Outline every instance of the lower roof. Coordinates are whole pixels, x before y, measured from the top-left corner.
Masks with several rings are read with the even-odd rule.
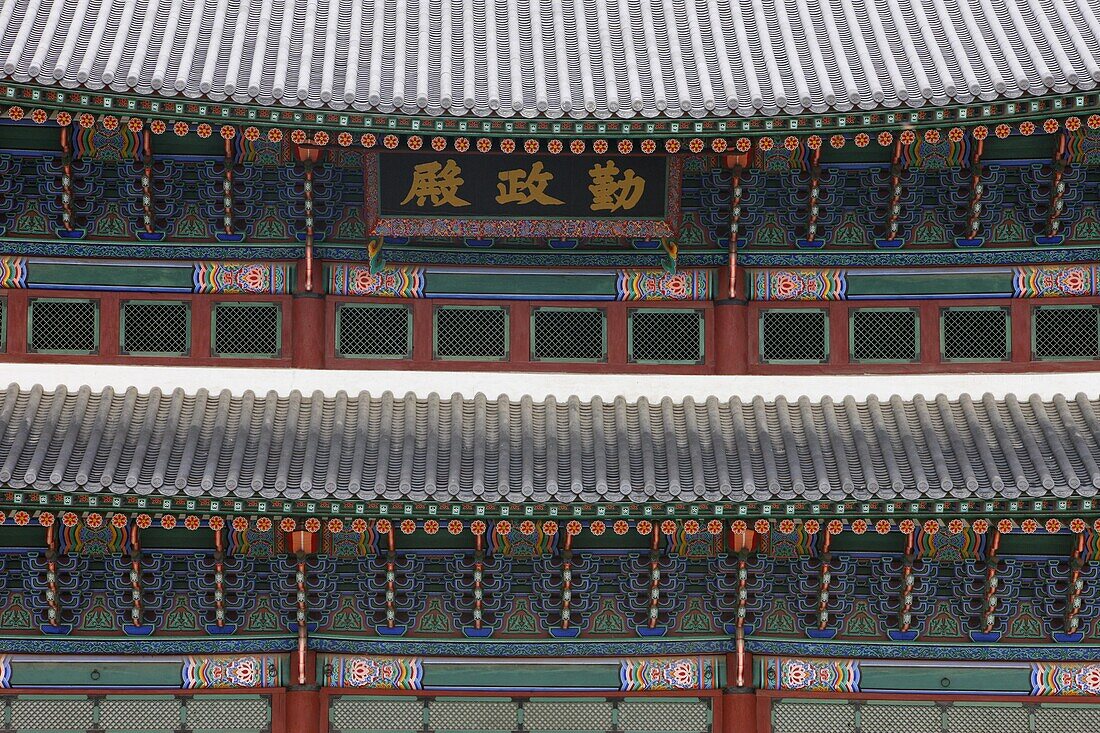
[[[23,388],[13,384],[0,397],[0,482],[12,488],[143,495],[486,502],[654,502],[802,500],[1058,498],[1095,495],[1100,484],[1100,400],[1080,394],[1073,398],[961,397],[820,400],[798,399],[612,400],[452,397],[358,393],[237,395],[207,392]]]

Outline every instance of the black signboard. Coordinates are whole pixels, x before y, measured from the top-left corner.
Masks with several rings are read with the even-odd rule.
[[[586,218],[663,218],[666,214],[666,162],[664,156],[613,156],[469,154],[422,152],[387,153],[380,156],[380,216],[553,217]]]

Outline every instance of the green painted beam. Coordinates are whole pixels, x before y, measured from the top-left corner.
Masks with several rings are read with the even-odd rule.
[[[1011,295],[1014,291],[1014,277],[1011,271],[997,272],[971,272],[961,269],[958,273],[930,274],[919,273],[907,274],[864,274],[850,271],[847,275],[847,296],[851,298],[884,296],[889,297],[946,295]]]
[[[579,296],[604,297],[614,297],[617,290],[617,279],[614,273],[584,274],[518,274],[514,273],[502,274],[458,273],[450,272],[427,272],[425,276],[425,292],[433,296],[466,295]]]
[[[74,660],[30,661],[19,659],[12,662],[11,687],[24,687],[60,686],[77,687],[161,687],[178,688],[182,686],[182,662],[178,659],[157,660],[152,657],[153,661],[121,660]]]
[[[525,689],[537,688],[618,690],[620,686],[620,666],[617,662],[593,664],[531,664],[516,662],[496,662],[492,664],[469,664],[429,661],[424,662],[423,675],[423,685],[425,689],[454,688],[480,688]]]
[[[28,287],[47,285],[67,285],[97,287],[174,288],[190,292],[193,288],[194,269],[190,266],[178,267],[159,265],[127,265],[48,263],[31,261],[27,266]]]
[[[894,665],[872,665],[864,663],[860,665],[860,691],[890,691],[956,693],[981,692],[1008,692],[1027,693],[1031,691],[1031,670],[1028,666],[1013,667],[988,665],[971,667],[945,667],[898,664]]]

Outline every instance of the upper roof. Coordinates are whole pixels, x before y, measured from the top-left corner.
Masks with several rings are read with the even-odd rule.
[[[35,0],[4,0],[0,14],[0,51],[4,75],[16,81],[242,103],[431,114],[574,117],[749,116],[949,104],[1091,89],[1100,81],[1100,23],[1096,0],[540,0]]]
[[[1079,394],[1075,399],[960,398],[812,401],[718,399],[650,402],[557,400],[417,397],[361,394],[265,396],[151,391],[23,390],[13,384],[0,398],[0,483],[10,488],[187,496],[487,502],[645,502],[890,499],[996,499],[1095,496],[1100,485],[1100,402]]]

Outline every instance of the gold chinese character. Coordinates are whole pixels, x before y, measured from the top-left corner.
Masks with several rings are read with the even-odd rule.
[[[430,200],[432,207],[446,205],[457,207],[469,206],[469,202],[458,197],[457,192],[464,182],[461,176],[461,168],[451,159],[447,159],[445,166],[436,161],[426,162],[413,167],[413,180],[407,195],[401,204],[406,204],[415,198],[417,206],[423,206],[426,200]]]
[[[596,164],[589,172],[593,184],[589,186],[593,199],[590,207],[592,211],[603,211],[614,212],[618,210],[631,210],[639,201],[645,189],[645,180],[635,175],[633,169],[626,169],[619,178],[620,171],[612,160],[604,165]]]
[[[498,184],[498,194],[495,200],[500,204],[514,203],[523,204],[534,202],[545,205],[562,205],[564,202],[545,193],[548,183],[554,178],[553,174],[543,171],[543,162],[534,162],[528,174],[522,169],[503,171],[498,174],[498,179],[503,182]]]

